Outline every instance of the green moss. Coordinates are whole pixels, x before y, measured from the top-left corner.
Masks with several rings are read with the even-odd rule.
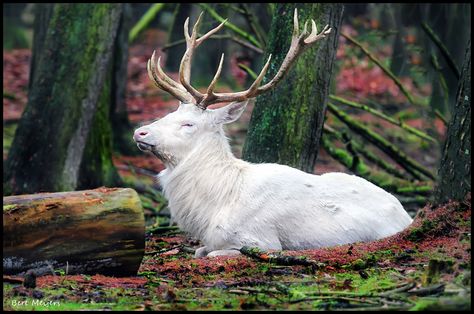
[[[243,159],[255,162],[274,162],[287,165],[301,169],[305,171],[312,172],[319,145],[319,138],[323,121],[326,87],[317,85],[329,84],[329,72],[322,70],[331,64],[332,59],[322,58],[319,47],[327,44],[319,42],[303,53],[288,72],[286,78],[272,91],[258,97],[254,108],[249,126],[248,135],[243,150]],[[277,72],[289,48],[293,29],[293,10],[297,7],[301,32],[305,21],[312,18],[319,23],[323,20],[330,18],[337,20],[338,10],[337,5],[329,4],[278,4],[276,8],[278,12],[279,19],[274,19],[271,27],[268,48],[273,58],[263,83],[268,82]],[[319,71],[307,71],[318,67]]]
[[[8,212],[17,208],[17,205],[13,204],[15,205],[3,205],[3,210],[4,214],[6,212]]]
[[[422,221],[422,226],[418,228],[413,228],[407,236],[407,239],[414,242],[418,242],[423,240],[428,232],[434,228],[436,227],[437,222],[430,220],[427,219]]]

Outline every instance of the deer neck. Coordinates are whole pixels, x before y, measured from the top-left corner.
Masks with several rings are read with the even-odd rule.
[[[235,158],[225,137],[218,134],[197,144],[194,150],[177,163],[175,167],[166,170],[165,174],[160,179],[165,196],[169,202],[169,207],[174,221],[184,230],[197,237],[205,236],[207,226],[211,225],[212,218],[218,211],[235,203],[240,196],[244,171],[248,165],[245,161]]]

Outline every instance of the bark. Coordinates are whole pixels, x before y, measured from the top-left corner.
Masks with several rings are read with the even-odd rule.
[[[114,46],[113,65],[111,69],[111,90],[110,121],[112,125],[113,132],[113,148],[121,154],[130,155],[136,155],[140,153],[136,148],[136,144],[132,139],[133,131],[133,127],[129,120],[128,115],[126,100],[127,71],[129,42],[128,38],[131,27],[131,16],[132,14],[130,4],[123,4],[123,12],[121,16],[120,22]]]
[[[38,62],[35,66],[32,88],[29,92],[29,99],[16,133],[6,164],[4,175],[4,194],[17,194],[44,191],[56,191],[73,190],[81,186],[81,182],[95,182],[99,185],[115,185],[119,180],[118,174],[112,164],[110,146],[107,141],[111,138],[109,122],[102,116],[96,116],[97,107],[100,113],[105,112],[104,107],[109,106],[111,86],[105,82],[111,66],[112,53],[122,10],[122,4],[55,4],[52,10],[48,29],[41,48],[35,46],[33,54],[39,54]],[[83,162],[91,162],[91,157],[95,166],[87,175],[94,178],[84,178],[80,169],[86,166]],[[92,154],[86,144],[91,142],[102,143],[106,145],[97,145]],[[104,94],[103,90],[108,90],[109,95]]]
[[[178,3],[175,7],[173,14],[173,21],[170,25],[170,27],[168,30],[168,43],[172,43],[182,39],[184,39],[183,30],[183,26],[186,19],[190,16],[191,10],[191,4],[182,3]],[[170,48],[166,51],[166,62],[165,66],[168,71],[173,72],[178,72],[182,56],[183,56],[187,45],[178,45]],[[205,30],[201,29],[201,33]]]
[[[243,151],[243,158],[252,162],[274,162],[289,165],[308,172],[313,172],[319,146],[330,83],[337,45],[342,16],[343,6],[338,4],[277,4],[276,11],[272,24],[267,52],[272,54],[273,60],[263,84],[275,75],[289,48],[293,25],[293,8],[298,7],[300,26],[307,20],[313,18],[317,23],[319,29],[328,24],[333,28],[331,35],[306,51],[294,65],[283,82],[271,92],[258,97],[252,115],[246,140]]]
[[[54,5],[49,3],[39,3],[34,7],[35,13],[34,27],[33,48],[33,53],[31,59],[30,65],[29,84],[28,88],[30,91],[33,87],[35,69],[37,66],[41,54],[37,52],[42,51],[46,36],[47,31],[53,10]]]
[[[435,195],[436,203],[443,203],[450,199],[454,200],[463,201],[466,195],[471,189],[471,88],[471,44],[469,40],[458,88],[454,113],[448,126],[447,137],[443,152],[443,156],[440,164],[438,184]]]
[[[38,275],[51,273],[52,269],[65,269],[67,262],[68,274],[104,274],[118,276],[136,275],[144,254],[145,242],[145,222],[140,200],[136,192],[131,189],[102,189],[71,192],[49,193],[3,197],[3,271],[8,274],[21,274],[31,269]]]

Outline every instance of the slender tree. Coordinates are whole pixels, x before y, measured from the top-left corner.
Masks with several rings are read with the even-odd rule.
[[[113,141],[114,150],[126,155],[137,155],[141,152],[136,148],[136,143],[132,140],[133,127],[128,117],[126,101],[127,67],[128,62],[129,34],[132,20],[131,18],[132,12],[130,4],[123,4],[123,12],[121,15],[119,26],[114,46],[112,61],[113,64],[110,70],[112,72],[110,78],[112,82],[105,82],[111,86],[110,113],[110,117],[112,125]]]
[[[5,165],[4,178],[4,193],[16,194],[43,191],[59,191],[103,185],[114,185],[120,180],[111,160],[112,146],[109,115],[112,93],[110,83],[113,49],[123,8],[123,4],[55,4],[52,9],[46,33],[41,47],[34,47],[33,52],[35,62],[28,102],[17,130]]]
[[[471,44],[469,39],[468,46],[466,52],[457,94],[455,107],[447,132],[447,138],[445,143],[443,155],[439,169],[439,182],[436,190],[435,197],[437,203],[441,203],[450,199],[457,200],[463,200],[468,192],[471,190],[471,109]]]
[[[273,162],[290,165],[308,172],[313,172],[319,146],[334,60],[335,58],[343,8],[342,4],[291,4],[279,3],[276,8],[270,32],[267,54],[271,53],[274,59],[271,67],[266,75],[266,79],[273,77],[278,69],[289,47],[293,25],[293,10],[298,8],[300,22],[313,18],[317,23],[319,30],[328,23],[332,28],[332,32],[326,39],[321,41],[302,55],[290,71],[284,81],[273,91],[257,98],[252,115],[246,140],[243,151],[243,159],[254,162]]]

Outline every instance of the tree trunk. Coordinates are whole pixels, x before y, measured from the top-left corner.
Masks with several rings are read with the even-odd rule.
[[[144,254],[145,242],[145,225],[143,211],[139,197],[133,189],[101,189],[72,192],[50,193],[4,197],[3,202],[3,271],[8,274],[20,274],[33,268],[37,275],[51,273],[52,269],[65,268],[67,262],[68,274],[103,274],[119,276],[136,275]]]
[[[112,54],[122,9],[122,4],[55,4],[52,10],[48,29],[41,50],[34,49],[33,54],[40,54],[35,68],[27,106],[18,127],[6,164],[6,171],[4,175],[4,194],[32,193],[42,191],[55,191],[74,190],[80,186],[85,187],[81,182],[93,182],[95,186],[117,184],[119,177],[111,161],[111,138],[109,120],[103,116],[108,113],[111,90],[107,76],[110,71]],[[92,142],[97,144],[93,150],[85,145]],[[83,174],[79,169],[89,166],[90,170]],[[102,115],[96,116],[97,107]]]
[[[183,39],[183,26],[186,19],[190,16],[191,8],[191,4],[183,3],[177,3],[175,7],[173,14],[173,20],[168,31],[168,38],[167,42],[172,43]],[[182,57],[186,49],[186,44],[177,45],[166,50],[166,62],[165,67],[168,71],[173,72],[178,72],[178,71]],[[205,30],[201,29],[200,31],[202,32]]]
[[[258,97],[252,115],[246,140],[243,151],[243,158],[252,162],[274,162],[289,165],[308,172],[313,172],[319,146],[334,60],[335,58],[343,8],[341,4],[277,4],[275,17],[272,23],[267,53],[271,53],[274,58],[263,83],[268,82],[269,78],[274,76],[285,56],[290,44],[293,25],[293,17],[294,7],[298,8],[300,25],[311,18],[317,21],[319,31],[324,25],[329,24],[332,28],[331,34],[304,53],[295,64],[283,82],[271,92]]]
[[[447,139],[444,148],[443,156],[439,168],[439,182],[435,194],[435,199],[437,203],[442,203],[450,199],[463,201],[467,193],[471,191],[471,92],[471,44],[469,40],[458,88],[456,100],[455,109],[447,130]]]
[[[31,57],[29,79],[29,84],[28,89],[32,90],[33,86],[35,71],[41,55],[39,52],[42,51],[46,35],[53,10],[54,5],[50,3],[37,3],[34,8],[34,28],[33,49],[32,47],[33,52]]]
[[[123,12],[121,16],[119,27],[114,47],[113,66],[111,69],[111,93],[110,118],[112,126],[113,140],[113,148],[122,154],[129,155],[137,155],[140,151],[136,149],[136,145],[132,138],[133,132],[133,128],[129,120],[126,101],[127,72],[129,41],[129,32],[131,28],[131,17],[132,13],[130,4],[124,3]]]

